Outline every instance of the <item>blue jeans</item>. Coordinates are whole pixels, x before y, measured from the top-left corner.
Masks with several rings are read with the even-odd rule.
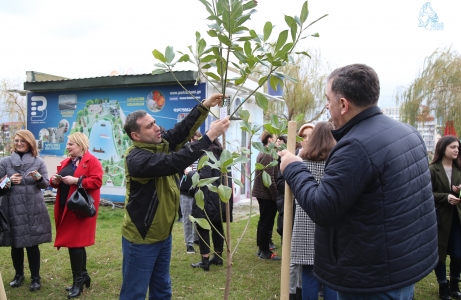
[[[391,291],[381,293],[367,294],[352,294],[337,292],[338,296],[338,300],[412,300],[414,291],[414,284],[413,284],[406,287],[399,289]]]
[[[313,275],[313,265],[302,265],[302,300],[318,300],[318,295],[320,283]],[[337,300],[337,292],[325,286],[324,287],[324,300]]]
[[[134,244],[122,237],[122,251],[123,255],[122,276],[123,281],[120,293],[120,300],[144,300],[146,297],[147,289],[149,289],[149,299],[172,299],[170,271],[170,263],[172,251],[172,239],[171,235],[165,241],[152,244]]]

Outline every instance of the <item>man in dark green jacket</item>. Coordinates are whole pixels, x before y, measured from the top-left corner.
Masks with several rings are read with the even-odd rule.
[[[212,141],[224,133],[230,125],[229,117],[213,122],[208,131],[201,139],[183,147],[207,117],[210,107],[222,103],[222,94],[214,94],[190,111],[184,120],[177,124],[171,129],[162,133],[154,118],[142,110],[135,111],[127,116],[124,128],[126,133],[132,139],[133,144],[127,151],[125,157],[126,193],[125,207],[126,211],[122,225],[123,281],[119,299],[144,299],[149,287],[149,299],[171,299],[171,281],[169,272],[171,256],[171,232],[179,205],[178,173],[182,173],[184,169],[203,155],[203,150],[208,148]]]

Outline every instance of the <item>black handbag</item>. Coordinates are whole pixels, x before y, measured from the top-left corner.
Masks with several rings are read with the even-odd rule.
[[[77,215],[77,217],[82,218],[94,217],[96,214],[96,210],[94,204],[94,200],[91,195],[90,196],[82,186],[82,180],[85,176],[80,176],[77,184],[77,188],[67,201],[67,208]]]

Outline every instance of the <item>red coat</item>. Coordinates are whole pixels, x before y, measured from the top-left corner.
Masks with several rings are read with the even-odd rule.
[[[74,173],[74,177],[79,177],[83,175],[86,177],[82,180],[82,187],[93,197],[96,210],[96,216],[89,218],[79,218],[71,211],[67,209],[67,205],[62,212],[60,205],[60,197],[59,188],[56,195],[56,199],[54,208],[54,212],[56,229],[55,247],[68,247],[70,248],[85,247],[95,244],[96,221],[98,214],[98,209],[100,201],[100,189],[102,185],[102,179],[103,171],[102,166],[97,158],[87,151],[82,158]],[[71,158],[66,158],[57,169],[57,173],[66,166],[71,163]],[[76,189],[77,185],[71,185],[69,191],[68,198]],[[56,188],[59,187],[52,184],[50,179],[50,185]]]

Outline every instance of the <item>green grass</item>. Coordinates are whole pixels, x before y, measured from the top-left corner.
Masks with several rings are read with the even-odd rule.
[[[113,210],[107,207],[100,207],[97,225],[96,245],[87,248],[88,260],[88,268],[92,281],[90,289],[85,289],[79,299],[118,299],[121,283],[121,262],[122,264],[120,226],[124,213],[122,209]],[[280,261],[268,261],[259,259],[256,255],[255,237],[257,217],[252,217],[247,234],[243,238],[238,250],[234,256],[233,273],[232,277],[230,299],[261,300],[280,298]],[[25,254],[25,268],[26,280],[22,287],[13,289],[9,287],[9,283],[14,276],[9,247],[0,247],[0,270],[8,299],[66,299],[67,293],[64,288],[72,283],[72,277],[67,249],[62,247],[58,252],[51,243],[40,245],[41,255],[41,266],[42,290],[33,293],[29,292],[30,275]],[[181,223],[176,222],[173,229],[173,249],[171,267],[171,272],[173,291],[173,299],[211,300],[222,299],[225,285],[226,266],[210,266],[210,272],[191,268],[190,264],[200,261],[200,254],[190,255],[186,254]],[[438,287],[433,273],[416,285],[416,299],[438,299]],[[234,246],[245,226],[246,221],[232,222],[232,238]],[[274,236],[274,240],[280,253],[281,247],[279,238]],[[51,204],[48,206],[54,229],[54,223]]]

